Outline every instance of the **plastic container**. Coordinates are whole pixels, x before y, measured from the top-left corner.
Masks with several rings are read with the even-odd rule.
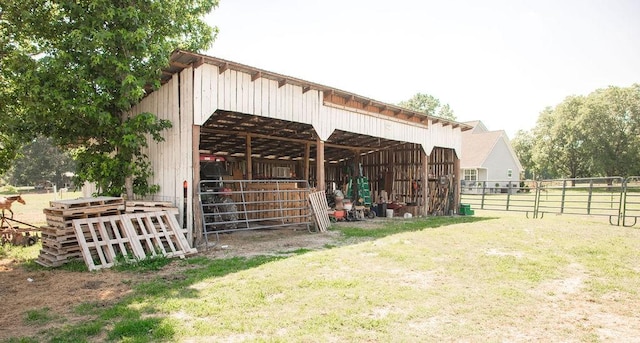
[[[386,217],[391,218],[393,217],[394,210],[392,209],[387,209],[386,212]]]

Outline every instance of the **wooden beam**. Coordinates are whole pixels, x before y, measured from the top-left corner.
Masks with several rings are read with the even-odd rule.
[[[347,104],[349,102],[351,101],[354,101],[355,99],[354,95],[350,95],[345,99]]]
[[[245,137],[250,134],[253,138],[261,138],[282,141],[301,143],[305,144],[309,141],[303,139],[299,139],[266,135],[261,134],[257,134],[245,132],[213,129],[203,127],[201,131],[204,133],[219,134],[245,136]],[[334,144],[330,143],[324,143],[323,141],[323,145],[327,147],[356,151],[371,150],[369,147],[365,148],[355,147],[347,145]],[[311,144],[315,144],[315,142],[310,142]]]
[[[204,64],[205,62],[204,63],[204,59],[205,58],[201,57],[199,58],[193,63],[193,67],[196,68]]]
[[[252,82],[257,80],[258,79],[262,77],[262,72],[259,71],[257,72],[256,73],[252,75],[251,80]]]
[[[280,88],[287,84],[287,79],[282,79],[278,81],[278,88]]]
[[[229,69],[229,63],[227,62],[226,61],[223,65],[219,66],[219,74],[221,74],[225,72],[225,71]]]
[[[304,86],[302,91],[303,93],[303,94],[311,90],[311,86]]]
[[[247,180],[252,180],[252,152],[251,135],[247,135],[246,138],[246,151],[245,155],[246,159],[246,169],[247,177],[246,175]]]
[[[422,147],[420,148],[421,156],[421,161],[422,175],[420,175],[422,182],[421,186],[423,191],[421,192],[422,198],[421,211],[423,216],[427,217],[429,213],[429,180],[428,182],[429,172],[428,166],[429,154],[428,156]]]
[[[194,223],[192,232],[187,232],[187,239],[192,246],[195,246],[194,243],[198,243],[202,241],[203,222],[202,219],[202,210],[199,204],[199,193],[200,171],[200,156],[199,151],[201,126],[193,125],[192,134],[192,165],[193,173],[190,186],[192,191],[192,195],[193,221]]]
[[[325,182],[324,149],[324,141],[323,141],[318,138],[316,142],[317,149],[316,154],[316,189],[319,191],[323,191],[326,189]]]
[[[311,145],[308,141],[305,145],[304,164],[304,176],[303,174],[304,180],[305,180],[309,181],[310,173],[310,147]]]
[[[170,62],[170,65],[181,68],[188,68],[189,66],[189,64],[185,64],[180,62],[174,61]]]
[[[452,156],[454,160],[454,178],[453,182],[454,186],[454,200],[454,207],[453,212],[458,213],[460,205],[461,193],[461,181],[460,183],[461,178],[460,173],[461,175],[461,167],[460,160],[457,155],[454,149],[450,149]]]

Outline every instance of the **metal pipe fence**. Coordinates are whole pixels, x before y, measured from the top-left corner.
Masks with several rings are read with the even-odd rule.
[[[608,217],[611,225],[634,226],[640,216],[640,177],[635,176],[627,178],[615,177],[560,179],[550,180],[525,180],[517,183],[512,181],[478,181],[471,184],[467,183],[463,188],[461,202],[483,210],[524,212],[528,217],[541,218],[546,214],[565,214],[599,216]]]
[[[312,216],[308,198],[311,190],[307,181],[303,180],[206,180],[199,183],[199,197],[203,222],[203,235],[208,246],[208,235],[224,233],[240,231],[289,227],[304,227],[311,232]]]

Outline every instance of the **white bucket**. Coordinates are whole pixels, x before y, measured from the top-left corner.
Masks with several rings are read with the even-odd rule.
[[[388,218],[392,218],[393,216],[394,210],[392,209],[387,209],[386,213],[386,217]]]
[[[405,213],[404,216],[405,219],[409,219],[412,218],[412,214],[410,213]]]

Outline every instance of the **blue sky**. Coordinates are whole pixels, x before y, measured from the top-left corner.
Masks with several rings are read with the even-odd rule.
[[[634,0],[486,1],[334,0],[221,0],[220,5],[207,19],[220,29],[219,36],[207,54],[341,89],[393,104],[411,98],[416,92],[428,93],[451,105],[459,121],[482,120],[490,130],[506,130],[511,138],[518,129],[528,130],[534,127],[539,114],[546,106],[554,106],[570,95],[583,94],[611,85],[626,87],[640,81],[640,1]]]

